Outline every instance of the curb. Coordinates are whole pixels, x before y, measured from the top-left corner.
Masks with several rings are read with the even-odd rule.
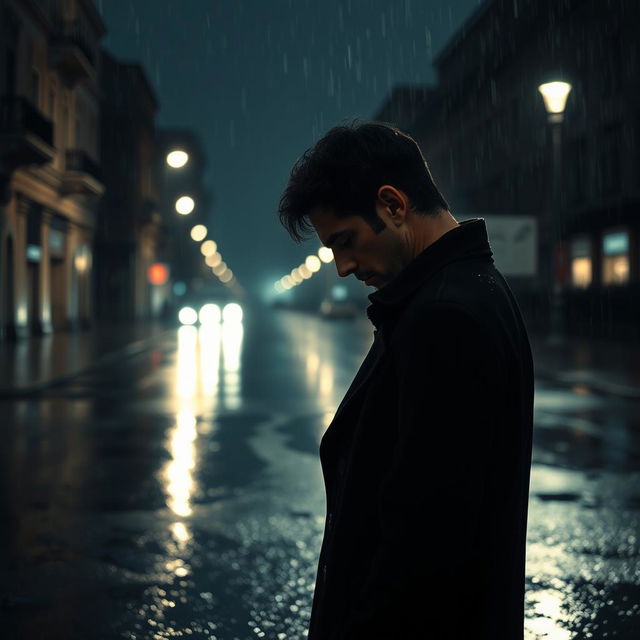
[[[640,400],[640,389],[633,387],[610,382],[603,380],[592,379],[581,377],[576,377],[569,374],[557,373],[555,374],[543,369],[535,369],[535,379],[539,379],[547,382],[551,382],[565,388],[569,388],[577,386],[585,387],[594,393],[601,395],[616,396],[624,399],[635,400]]]
[[[131,358],[141,354],[150,349],[151,343],[168,334],[173,333],[173,329],[166,329],[153,336],[139,340],[117,350],[106,354],[100,357],[88,366],[68,374],[33,384],[16,387],[0,387],[0,398],[27,397],[66,383],[82,375],[93,372],[120,360]]]

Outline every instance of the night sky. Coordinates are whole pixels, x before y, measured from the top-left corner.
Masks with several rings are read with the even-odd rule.
[[[141,62],[161,102],[157,125],[192,128],[201,138],[209,161],[207,180],[216,200],[209,215],[210,236],[217,241],[225,260],[245,288],[261,293],[318,247],[317,239],[297,246],[289,238],[276,217],[278,201],[294,161],[330,127],[355,118],[371,119],[394,84],[435,82],[431,61],[481,0],[259,0],[96,0],[108,30],[103,46],[120,59]]]

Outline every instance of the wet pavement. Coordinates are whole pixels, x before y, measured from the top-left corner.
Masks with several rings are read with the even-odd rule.
[[[324,492],[317,451],[319,440],[372,339],[368,322],[329,322],[303,314],[246,309],[243,321],[231,318],[222,325],[154,332],[132,349],[122,351],[34,393],[0,397],[4,445],[0,451],[1,548],[0,613],[2,638],[31,640],[209,638],[228,640],[304,638],[307,626],[324,521]],[[640,620],[640,415],[638,399],[588,386],[591,378],[607,382],[607,372],[592,362],[582,366],[584,382],[570,383],[542,375],[537,385],[535,446],[531,490],[527,575],[527,640],[600,638],[637,639]],[[538,368],[548,373],[558,365],[542,353]]]

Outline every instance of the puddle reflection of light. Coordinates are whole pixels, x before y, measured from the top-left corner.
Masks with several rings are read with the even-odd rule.
[[[324,433],[328,428],[333,420],[336,412],[330,411],[326,411],[323,415],[321,423],[321,431],[318,435],[320,439]]]
[[[222,346],[224,365],[224,373],[223,394],[225,407],[232,409],[238,409],[241,403],[241,356],[244,330],[242,321],[237,319],[239,314],[233,312],[237,315],[231,314],[231,319],[225,320],[222,326]]]
[[[308,388],[312,393],[316,393],[322,407],[326,407],[333,402],[333,396],[335,380],[335,372],[332,362],[332,356],[329,344],[319,336],[318,332],[294,325],[289,328],[293,337],[296,354],[301,358],[306,376],[306,383]]]
[[[561,627],[558,622],[562,614],[561,608],[562,598],[558,592],[550,590],[535,593],[536,604],[535,609],[536,618],[526,620],[526,629],[548,640],[569,640],[572,635],[570,631]]]
[[[207,321],[198,328],[191,326],[181,326],[178,331],[178,345],[175,382],[176,422],[168,434],[167,446],[171,459],[163,470],[168,506],[177,516],[186,517],[192,514],[191,501],[194,490],[194,472],[197,458],[196,449],[198,433],[196,416],[210,412],[217,402],[222,357],[224,372],[223,395],[225,407],[236,408],[240,405],[241,371],[241,352],[243,339],[242,310],[238,305],[227,305],[224,312],[225,322],[219,325],[219,308],[214,305],[204,305],[201,319]],[[173,524],[171,530],[176,542],[186,543],[190,535],[185,525],[179,522]],[[210,432],[210,425],[206,421],[201,424],[200,433]]]
[[[333,369],[331,365],[325,363],[320,366],[320,380],[319,391],[321,399],[324,402],[330,399],[333,389],[334,380]]]
[[[192,326],[183,326],[178,331],[177,377],[177,393],[180,398],[191,398],[195,395],[197,375],[197,344],[198,332],[196,328]]]
[[[200,351],[201,379],[201,387],[203,395],[211,397],[216,395],[218,389],[220,360],[220,349],[221,333],[220,326],[216,324],[212,324],[207,326],[202,326],[199,331]]]
[[[306,356],[306,366],[307,378],[310,383],[314,381],[317,374],[320,362],[317,352],[309,351]]]
[[[184,517],[191,514],[190,500],[193,488],[193,479],[192,474],[195,464],[195,447],[194,442],[197,436],[196,427],[196,419],[193,414],[185,411],[178,414],[176,424],[170,437],[169,450],[172,457],[166,468],[168,500],[168,505],[176,515]]]
[[[170,530],[174,539],[179,548],[183,548],[192,537],[191,533],[187,527],[183,522],[175,522],[170,525]]]

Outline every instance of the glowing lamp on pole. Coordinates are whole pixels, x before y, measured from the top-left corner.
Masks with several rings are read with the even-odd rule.
[[[175,169],[184,167],[188,163],[189,159],[189,155],[184,151],[179,149],[175,149],[168,153],[166,157],[166,162],[168,166]]]
[[[178,213],[182,215],[187,215],[193,212],[195,207],[195,203],[193,199],[189,196],[182,196],[175,202],[175,208]]]

